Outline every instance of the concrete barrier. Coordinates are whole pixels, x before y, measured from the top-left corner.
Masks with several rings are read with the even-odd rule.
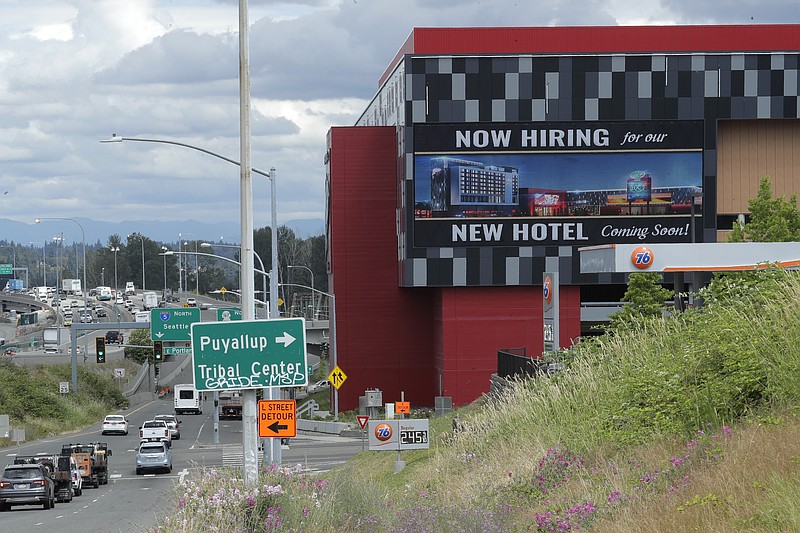
[[[297,429],[300,431],[339,435],[342,431],[350,429],[350,424],[342,422],[329,422],[312,420],[298,419],[297,422]]]
[[[152,392],[143,392],[141,393],[133,394],[127,398],[129,403],[129,408],[148,402],[156,400],[156,394]]]

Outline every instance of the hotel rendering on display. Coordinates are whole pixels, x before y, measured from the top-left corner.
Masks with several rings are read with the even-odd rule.
[[[354,126],[330,128],[327,140],[327,227],[329,286],[336,297],[338,363],[349,379],[339,392],[341,409],[354,409],[366,389],[381,389],[384,402],[405,399],[418,406],[433,406],[436,396],[450,397],[457,406],[487,393],[499,350],[513,348],[539,358],[543,344],[543,273],[559,274],[559,347],[568,347],[581,335],[591,334],[588,309],[621,301],[628,275],[620,272],[581,273],[578,248],[610,244],[719,243],[756,193],[761,176],[770,176],[776,197],[800,191],[800,121],[798,111],[800,25],[745,25],[737,26],[446,28],[415,28],[378,80],[377,93]]]

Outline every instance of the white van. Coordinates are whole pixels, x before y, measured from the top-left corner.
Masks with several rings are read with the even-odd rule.
[[[174,409],[176,414],[187,413],[202,414],[202,393],[195,389],[193,384],[178,384],[174,386]]]

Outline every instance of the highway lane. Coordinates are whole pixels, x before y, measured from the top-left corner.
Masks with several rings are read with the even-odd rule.
[[[201,467],[222,467],[241,468],[241,452],[242,422],[234,420],[220,420],[220,444],[213,445],[213,421],[210,401],[206,401],[203,415],[181,415],[181,439],[173,441],[173,473],[135,475],[135,452],[138,442],[138,428],[142,422],[156,415],[173,413],[172,399],[168,398],[151,402],[137,408],[121,412],[130,420],[129,436],[100,435],[100,425],[96,424],[82,431],[23,444],[19,447],[0,449],[0,466],[11,463],[15,454],[59,453],[63,443],[107,442],[112,453],[109,462],[109,483],[98,488],[85,488],[82,496],[76,498],[70,503],[58,503],[54,509],[45,511],[38,507],[15,507],[0,516],[3,531],[27,532],[56,530],[60,533],[84,532],[88,531],[124,533],[140,532],[157,524],[157,518],[171,511],[177,503],[173,488],[183,477],[192,475]],[[328,471],[361,451],[361,439],[326,435],[301,435],[282,448],[283,466],[293,467],[298,463],[313,473]]]

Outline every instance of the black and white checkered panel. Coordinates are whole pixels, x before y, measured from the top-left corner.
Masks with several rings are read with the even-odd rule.
[[[505,57],[406,57],[406,126],[421,123],[480,122],[658,120],[705,120],[704,178],[705,200],[704,232],[714,238],[715,222],[717,119],[773,119],[798,118],[798,68],[800,53],[791,53],[638,55],[511,56]],[[541,285],[543,271],[558,270],[562,284],[625,283],[625,274],[580,275],[577,248],[565,246],[413,249],[413,229],[408,225],[401,269],[401,286],[454,286]],[[410,154],[406,156],[406,198],[413,198]],[[405,130],[405,147],[413,147],[412,128]]]

